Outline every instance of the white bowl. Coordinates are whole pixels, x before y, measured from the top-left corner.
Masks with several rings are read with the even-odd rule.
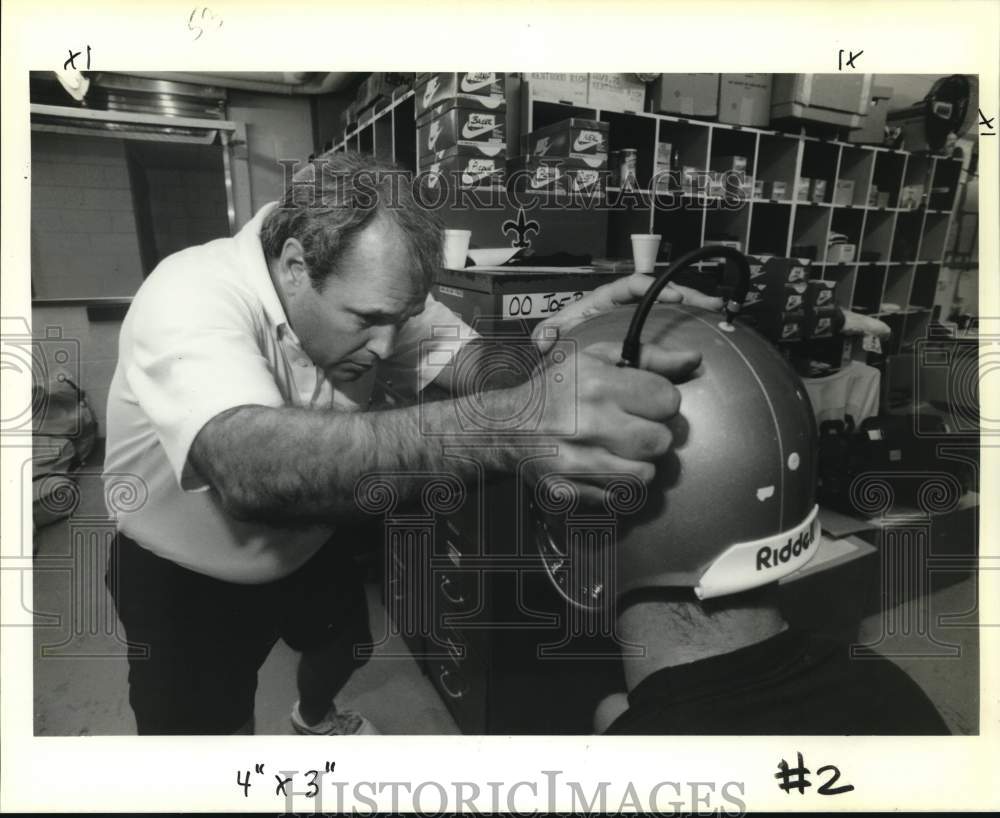
[[[507,247],[502,248],[469,248],[468,255],[474,262],[475,266],[498,266],[503,264],[513,257],[517,252],[517,248]]]

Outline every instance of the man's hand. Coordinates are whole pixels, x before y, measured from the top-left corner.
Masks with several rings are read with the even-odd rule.
[[[532,336],[543,355],[548,352],[560,336],[587,318],[619,306],[638,302],[654,282],[656,278],[643,274],[633,274],[601,286],[574,303],[561,310],[558,314],[537,325]],[[668,284],[658,296],[657,301],[663,303],[686,303],[706,309],[717,311],[723,308],[722,298],[707,296],[693,289],[677,285]]]
[[[609,474],[629,474],[648,484],[655,476],[655,462],[668,452],[673,437],[666,423],[680,411],[680,393],[671,382],[687,378],[700,365],[701,353],[668,351],[656,345],[643,347],[639,368],[623,368],[616,365],[621,351],[617,342],[609,341],[594,344],[581,351],[569,350],[567,359],[558,365],[561,370],[575,371],[576,378],[556,378],[549,375],[555,364],[548,365],[542,374],[545,378],[543,429],[558,450],[555,456],[534,461],[529,476],[539,480],[545,473],[558,472],[571,481],[584,502],[598,503],[603,495],[602,485]]]

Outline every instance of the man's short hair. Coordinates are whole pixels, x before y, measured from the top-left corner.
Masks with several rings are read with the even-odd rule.
[[[267,258],[278,258],[286,241],[293,237],[302,244],[309,275],[315,288],[321,292],[331,275],[338,273],[338,262],[362,230],[377,218],[385,218],[399,227],[413,259],[414,271],[428,290],[442,263],[442,233],[440,220],[435,212],[421,206],[413,197],[413,174],[396,165],[359,152],[332,152],[317,157],[295,174],[279,205],[264,220],[261,231],[262,246]]]

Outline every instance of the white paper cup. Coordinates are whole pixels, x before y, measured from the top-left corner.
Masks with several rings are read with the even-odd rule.
[[[631,234],[635,272],[640,273],[652,273],[661,242],[661,234]]]
[[[444,266],[448,269],[461,269],[465,267],[471,235],[471,230],[455,229],[444,229]]]

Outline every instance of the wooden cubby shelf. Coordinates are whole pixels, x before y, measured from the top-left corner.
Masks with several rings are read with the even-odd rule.
[[[837,298],[843,306],[878,315],[884,303],[896,305],[904,318],[904,336],[915,336],[926,326],[946,248],[961,178],[961,160],[761,128],[744,127],[663,114],[610,111],[534,99],[530,83],[508,74],[508,158],[517,157],[523,134],[571,117],[595,119],[609,124],[609,150],[636,149],[638,194],[648,206],[608,211],[607,256],[628,257],[631,232],[655,232],[671,243],[673,257],[716,240],[736,240],[747,254],[795,255],[793,249],[810,249],[813,277],[838,281]],[[732,209],[719,208],[719,198],[676,191],[666,193],[649,190],[658,146],[663,141],[679,154],[679,164],[707,172],[719,156],[745,155],[748,179],[786,183],[785,199],[750,197]],[[403,90],[383,108],[348,128],[332,150],[361,149],[415,170],[416,147],[413,91]],[[830,233],[840,233],[857,248],[851,262],[827,262]],[[799,178],[824,179],[827,187],[821,201],[799,201],[795,189]],[[905,187],[923,185],[921,207],[900,207]],[[839,181],[854,183],[849,202],[833,202]],[[889,201],[869,199],[874,187]],[[622,189],[608,186],[607,195],[618,195]]]

